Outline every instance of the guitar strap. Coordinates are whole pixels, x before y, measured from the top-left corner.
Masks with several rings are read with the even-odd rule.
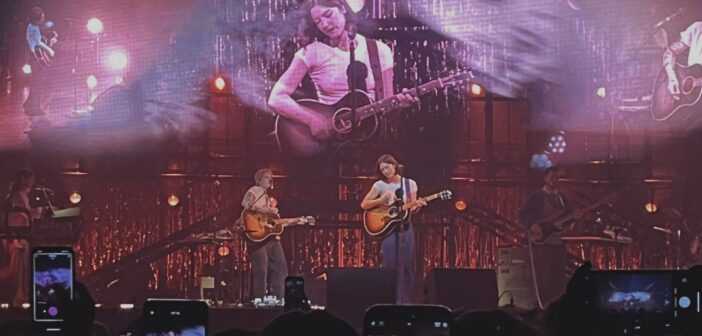
[[[369,56],[369,59],[375,83],[375,97],[376,101],[380,101],[385,97],[384,86],[382,71],[380,64],[380,60],[378,50],[377,41],[373,39],[366,38],[366,43]]]

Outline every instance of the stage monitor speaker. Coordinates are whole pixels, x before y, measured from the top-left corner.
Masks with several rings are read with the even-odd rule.
[[[528,248],[524,247],[500,247],[498,251],[497,282],[497,288],[500,295],[499,306],[504,306],[510,304],[527,309],[535,308],[538,305],[533,286],[531,270],[531,265],[529,257]]]
[[[331,313],[340,317],[358,328],[362,328],[363,316],[366,309],[372,305],[382,303],[391,304],[395,303],[396,299],[395,270],[391,269],[340,268],[329,268],[327,272],[327,310]]]
[[[423,290],[423,303],[430,304],[438,304],[446,306],[454,310],[459,309],[468,311],[475,310],[491,310],[497,308],[497,300],[498,296],[495,271],[491,269],[432,269],[425,279]]]

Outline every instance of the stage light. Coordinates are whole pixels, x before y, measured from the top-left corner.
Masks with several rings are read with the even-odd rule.
[[[102,32],[104,27],[102,21],[96,18],[92,18],[90,19],[89,19],[86,26],[89,32],[96,35]]]
[[[24,309],[29,309],[31,307],[30,303],[22,303],[21,306]]]
[[[32,70],[31,65],[27,64],[24,64],[22,68],[22,72],[25,74],[31,74],[32,72]]]
[[[86,83],[89,89],[93,89],[97,87],[97,78],[93,75],[87,76]]]
[[[537,154],[532,155],[530,163],[530,168],[534,169],[543,170],[552,166],[553,164],[550,158],[550,154],[547,150],[545,152]]]
[[[134,304],[132,303],[123,303],[119,305],[120,309],[127,310],[135,309],[134,308]]]
[[[656,203],[652,202],[647,202],[644,207],[645,211],[649,213],[654,213],[658,211]]]
[[[477,84],[471,84],[470,87],[470,91],[472,95],[476,96],[480,96],[483,92],[483,90],[481,86]]]
[[[606,89],[605,87],[599,87],[596,92],[597,96],[601,98],[605,98],[607,94]]]
[[[110,66],[113,70],[122,70],[126,68],[128,61],[127,55],[123,52],[119,51],[118,51],[111,53],[108,57],[108,62]]]
[[[216,92],[224,92],[227,86],[227,83],[225,79],[221,76],[217,76],[214,80],[213,82],[213,86]]]
[[[9,303],[0,303],[0,309],[9,309],[10,305]]]
[[[467,205],[465,201],[461,200],[459,200],[455,202],[454,206],[457,211],[463,211],[467,209]]]
[[[74,192],[69,195],[69,201],[73,204],[78,204],[81,202],[82,198],[81,194],[77,192]]]
[[[228,255],[229,255],[230,251],[228,247],[224,245],[222,245],[218,247],[217,252],[219,256],[224,257]]]
[[[177,206],[180,202],[180,199],[177,195],[173,194],[172,194],[167,197],[167,204],[172,207],[173,207]]]
[[[560,154],[564,153],[566,148],[567,144],[565,140],[565,131],[561,131],[555,135],[551,136],[548,146],[551,153],[558,154]]]

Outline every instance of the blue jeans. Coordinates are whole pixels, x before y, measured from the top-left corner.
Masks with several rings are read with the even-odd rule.
[[[401,304],[410,304],[414,302],[414,260],[413,256],[414,250],[414,235],[411,223],[407,231],[400,232],[399,228],[392,234],[382,241],[381,250],[382,261],[381,263],[382,267],[387,268],[396,269],[396,303]],[[396,253],[400,255],[396,259]],[[399,247],[396,245],[399,240]]]

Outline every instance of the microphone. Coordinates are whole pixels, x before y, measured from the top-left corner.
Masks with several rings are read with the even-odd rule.
[[[269,186],[268,189],[272,189],[270,190],[274,189],[274,185],[273,181],[271,181]]]
[[[349,38],[352,42],[355,38],[358,30],[357,28],[357,25],[354,23],[347,23],[346,28],[348,35]]]
[[[665,24],[666,23],[670,21],[674,18],[682,14],[685,8],[686,7],[682,7],[677,10],[677,11],[655,24],[651,29],[651,30],[655,30],[659,28]]]

